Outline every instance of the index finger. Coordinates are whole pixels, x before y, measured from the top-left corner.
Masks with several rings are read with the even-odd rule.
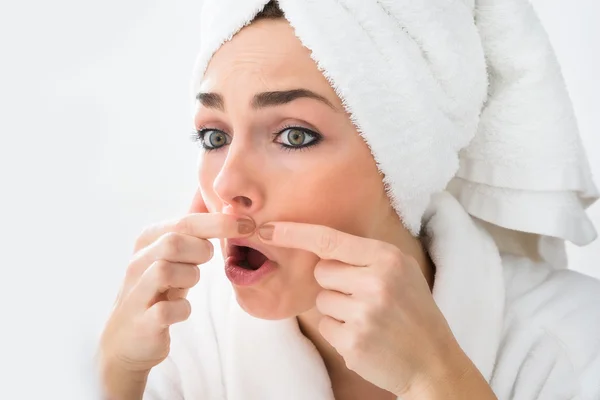
[[[136,242],[135,247],[136,252],[141,249],[146,247],[168,232],[174,232],[205,239],[218,238],[231,238],[244,237],[255,231],[255,224],[253,220],[247,217],[242,217],[219,213],[196,213],[189,214],[179,219],[168,220],[151,226],[145,229]]]
[[[274,228],[269,228],[271,239],[267,240],[263,235],[266,226],[259,228],[259,236],[266,243],[282,247],[301,249],[312,252],[322,259],[337,260],[349,264],[359,266],[366,266],[374,262],[375,256],[382,248],[381,242],[373,239],[356,236],[326,226],[289,222],[277,222],[267,224]]]

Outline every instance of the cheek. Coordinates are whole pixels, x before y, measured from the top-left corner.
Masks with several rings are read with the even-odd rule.
[[[294,296],[305,297],[306,294],[310,298],[310,287],[318,286],[316,283],[314,275],[314,268],[320,259],[312,253],[306,251],[289,249],[284,258],[286,273],[291,284],[288,288],[292,290]]]
[[[371,225],[382,210],[382,206],[387,201],[381,177],[369,152],[365,157],[348,156],[343,159],[329,162],[325,161],[320,165],[303,174],[301,178],[294,180],[294,186],[288,186],[288,193],[282,193],[281,197],[286,199],[286,213],[290,220],[329,226],[352,234],[364,236],[371,232]]]

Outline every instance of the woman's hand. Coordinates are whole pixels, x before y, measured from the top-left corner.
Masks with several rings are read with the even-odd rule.
[[[490,394],[490,388],[480,375],[470,373],[474,367],[460,348],[443,315],[435,303],[426,280],[415,260],[403,254],[396,246],[380,241],[354,236],[323,226],[283,222],[262,225],[258,232],[261,238],[270,245],[307,250],[321,258],[314,271],[317,282],[325,289],[317,296],[316,307],[323,316],[318,330],[344,359],[347,367],[375,385],[404,398],[438,398],[434,393],[445,393],[446,398],[454,398],[446,389],[466,377],[482,380]],[[496,397],[477,397],[482,399]]]
[[[188,290],[199,282],[200,272],[198,265],[205,263],[212,258],[214,249],[208,238],[229,238],[245,236],[254,231],[254,222],[249,219],[239,219],[230,215],[201,213],[188,215],[180,220],[162,223],[147,228],[136,241],[133,257],[127,269],[121,289],[112,312],[102,334],[98,353],[103,384],[109,398],[132,398],[139,397],[149,371],[168,356],[170,345],[169,327],[188,318],[192,309],[186,297]]]

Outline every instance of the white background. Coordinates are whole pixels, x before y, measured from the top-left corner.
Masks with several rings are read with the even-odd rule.
[[[90,359],[96,336],[109,312],[135,238],[146,224],[185,213],[194,190],[197,147],[187,139],[192,129],[188,89],[194,57],[198,49],[199,0],[159,1],[143,0],[90,2],[71,0],[3,2],[0,22],[0,176],[2,184],[0,203],[0,347],[0,399],[91,399]],[[600,140],[598,136],[600,49],[598,44],[600,5],[596,0],[540,0],[534,2],[557,50],[574,103],[596,177],[600,177]],[[570,249],[571,260],[576,269],[600,277],[600,241],[583,249]],[[589,210],[600,228],[600,203]]]

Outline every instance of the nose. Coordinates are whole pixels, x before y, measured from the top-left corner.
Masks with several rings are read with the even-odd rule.
[[[215,179],[213,185],[213,189],[216,194],[224,204],[225,208],[233,212],[238,213],[249,214],[254,213],[260,209],[264,202],[264,189],[259,169],[257,166],[261,164],[251,149],[243,147],[241,142],[236,146],[234,141],[229,146],[228,153],[221,169]]]

